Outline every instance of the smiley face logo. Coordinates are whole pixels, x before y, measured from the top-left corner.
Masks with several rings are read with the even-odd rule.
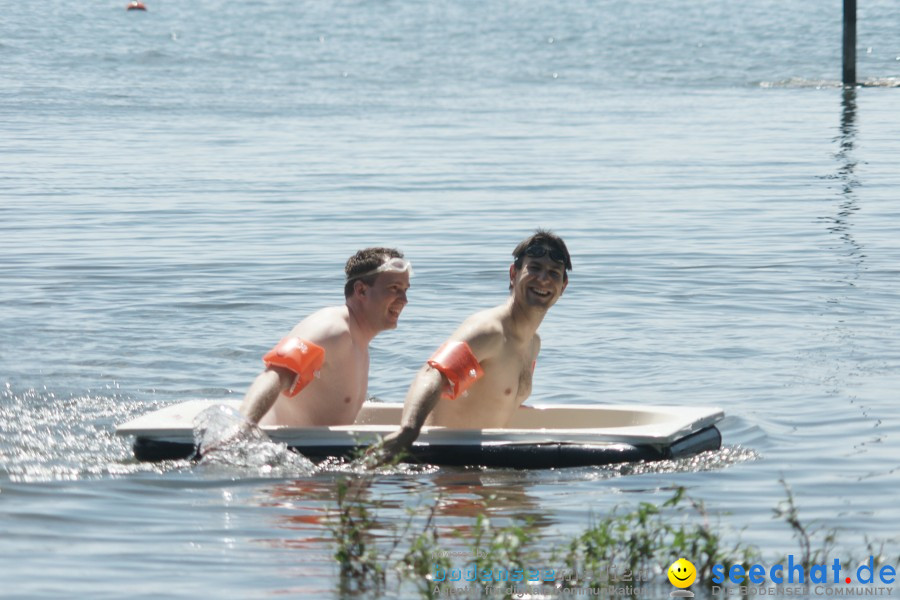
[[[695,581],[697,573],[693,564],[684,558],[680,558],[671,565],[667,572],[668,578],[672,585],[679,588],[687,588]]]

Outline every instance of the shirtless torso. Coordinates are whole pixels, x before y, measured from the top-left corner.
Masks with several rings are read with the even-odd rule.
[[[324,348],[326,359],[317,377],[292,399],[281,392],[272,407],[259,421],[260,425],[281,425],[294,427],[317,426],[352,423],[366,398],[369,363],[368,345],[354,340],[349,309],[345,306],[325,308],[314,313],[299,323],[289,334],[301,339],[313,341]]]
[[[516,410],[530,395],[532,388],[532,375],[541,344],[537,331],[547,311],[561,296],[568,283],[567,272],[572,265],[562,241],[547,232],[540,232],[517,247],[516,261],[509,268],[510,297],[504,304],[473,314],[449,337],[449,342],[465,342],[484,373],[465,392],[454,399],[446,398],[450,380],[446,374],[426,363],[419,371],[407,394],[399,430],[384,437],[381,460],[389,461],[399,452],[409,448],[424,424],[454,428],[480,429],[505,427]],[[553,238],[549,244],[543,241],[549,237]]]
[[[253,381],[244,398],[240,411],[250,424],[277,425],[295,427],[344,425],[353,423],[367,395],[369,364],[369,343],[379,332],[397,327],[400,314],[407,303],[410,276],[408,264],[404,261],[394,270],[379,271],[371,283],[352,282],[353,290],[345,305],[325,308],[313,313],[295,326],[288,335],[323,347],[325,353],[324,362],[315,377],[293,398],[287,395],[295,380],[295,374],[287,368],[270,365]]]
[[[453,400],[444,399],[437,403],[426,421],[426,425],[437,425],[454,428],[491,428],[504,427],[514,412],[531,394],[533,369],[540,347],[540,339],[537,334],[523,339],[514,333],[504,317],[507,305],[498,307],[477,313],[465,321],[451,339],[468,339],[473,351],[489,357],[480,361],[485,374],[461,396]]]

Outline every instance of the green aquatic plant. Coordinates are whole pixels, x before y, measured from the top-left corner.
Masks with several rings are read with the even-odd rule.
[[[723,565],[727,572],[733,565],[740,565],[745,569],[758,560],[761,554],[754,546],[743,543],[739,537],[729,545],[718,524],[714,528],[710,521],[710,517],[703,502],[684,495],[684,488],[679,488],[678,493],[671,501],[686,499],[690,505],[693,516],[680,526],[672,528],[671,551],[669,558],[673,562],[680,557],[690,557],[697,571],[697,577],[701,582],[710,583],[713,567],[717,564]]]
[[[473,558],[474,566],[477,572],[482,574],[488,572],[494,575],[501,571],[508,573],[518,571],[523,572],[540,561],[540,553],[532,546],[537,542],[533,520],[529,518],[514,519],[512,523],[503,527],[496,527],[485,514],[479,514],[471,532],[472,538],[468,546],[468,552]],[[504,598],[513,597],[513,587],[498,586],[498,595]]]
[[[824,564],[829,560],[834,558],[834,553],[837,547],[837,529],[827,529],[815,521],[801,522],[800,513],[792,489],[783,476],[778,482],[783,486],[786,496],[773,510],[773,518],[783,519],[790,528],[800,547],[800,564],[807,573],[813,565]],[[884,550],[887,543],[896,546],[898,540],[871,540],[865,538],[866,549],[862,560],[850,554],[840,558],[840,564],[850,565],[871,559],[874,569],[885,565],[900,566],[900,555],[889,557]]]
[[[450,581],[436,580],[435,574],[459,567],[449,556],[466,556],[465,564],[479,572],[510,573],[543,565],[563,565],[550,584],[557,588],[590,588],[599,593],[609,584],[668,588],[665,570],[679,558],[688,558],[696,569],[698,584],[712,585],[714,567],[730,572],[732,566],[739,565],[746,571],[752,564],[762,562],[759,551],[723,529],[709,514],[703,502],[690,498],[683,487],[676,488],[672,496],[661,503],[641,502],[631,508],[615,507],[603,518],[592,517],[588,527],[569,541],[543,540],[532,520],[518,519],[499,527],[485,514],[479,514],[464,534],[457,530],[452,554],[442,550],[437,517],[440,498],[425,499],[419,506],[407,509],[407,517],[399,527],[388,528],[378,523],[374,515],[379,504],[364,494],[375,475],[370,473],[349,484],[343,481],[338,484],[337,515],[330,527],[336,543],[335,557],[341,567],[340,593],[395,596],[411,586],[424,598],[443,594]],[[783,481],[787,497],[774,510],[775,516],[785,520],[796,537],[804,570],[824,561],[835,548],[837,533],[802,521],[791,488]],[[489,587],[492,596],[512,597],[523,592],[524,581],[502,585],[482,584],[478,581],[453,592],[456,598],[485,596]],[[875,565],[900,564],[900,556],[891,561],[884,556],[884,545],[869,541],[867,557],[872,556]],[[375,532],[382,532],[380,542]]]
[[[697,576],[700,581],[709,581],[714,564],[749,564],[757,554],[754,549],[737,541],[730,548],[724,543],[722,535],[711,527],[703,504],[687,497],[684,488],[678,487],[673,496],[660,505],[642,501],[634,510],[622,513],[617,508],[604,518],[591,524],[585,531],[570,542],[565,559],[566,567],[579,576],[577,583],[594,587],[614,579],[626,581],[645,581],[651,573],[664,572],[667,566],[681,557],[690,557],[697,570]],[[673,524],[676,516],[679,524]]]
[[[408,546],[407,550],[394,566],[400,582],[412,582],[420,594],[426,597],[431,597],[433,589],[432,579],[435,568],[447,570],[452,565],[448,556],[440,550],[438,529],[433,524],[439,501],[439,497],[432,505],[428,511],[426,520],[420,531],[413,536]],[[408,519],[406,523],[406,532],[411,531],[411,524],[417,511],[413,509],[408,509]],[[405,536],[396,536],[398,541]]]
[[[683,488],[678,488],[672,497],[659,506],[643,501],[634,509],[623,513],[616,509],[604,518],[591,524],[587,529],[567,544],[564,559],[565,572],[576,575],[554,581],[557,587],[600,587],[612,581],[645,581],[681,556],[690,556],[695,562],[700,580],[708,579],[712,565],[748,563],[753,552],[739,543],[727,549],[721,538],[710,526],[701,504],[687,499]],[[441,551],[436,516],[438,500],[433,501],[424,513],[424,522],[417,528],[413,522],[423,514],[422,508],[408,509],[407,519],[394,534],[392,543],[379,546],[373,532],[386,530],[376,520],[374,510],[376,503],[363,495],[374,475],[366,475],[351,485],[344,481],[338,483],[336,516],[330,528],[336,544],[335,557],[340,567],[340,589],[343,594],[363,593],[380,594],[386,590],[388,573],[395,573],[397,587],[412,583],[422,596],[434,596],[433,574],[436,569],[448,571],[453,565],[447,553]],[[525,570],[530,566],[553,563],[558,554],[555,546],[542,547],[533,522],[524,518],[498,528],[486,515],[480,514],[467,534],[467,540],[458,554],[468,555],[478,572]],[[690,508],[693,517],[704,516],[703,521],[672,525],[670,521],[674,513],[687,513]],[[398,559],[392,557],[405,541],[405,551]],[[515,589],[500,586],[507,597]]]
[[[798,508],[794,500],[794,496],[790,486],[783,477],[778,480],[786,492],[786,499],[782,501],[773,509],[774,517],[782,519],[790,526],[794,537],[800,545],[800,563],[806,571],[814,564],[824,563],[834,549],[836,542],[836,529],[825,530],[817,525],[815,521],[805,524],[800,521]],[[821,547],[813,548],[816,538],[821,538]]]
[[[360,501],[360,496],[368,487],[369,479],[351,487],[346,480],[341,480],[337,483],[336,494],[337,509],[335,519],[329,522],[329,527],[336,543],[334,557],[338,563],[340,571],[340,582],[342,594],[378,590],[385,584],[385,571],[372,534],[375,522],[367,502]]]
[[[429,578],[435,564],[449,568],[449,559],[440,554],[438,529],[434,525],[434,517],[440,502],[440,496],[436,497],[425,512],[426,519],[419,529],[414,526],[421,507],[407,509],[407,520],[385,540],[383,533],[388,529],[377,520],[377,511],[381,503],[368,495],[376,472],[365,468],[362,475],[352,480],[342,478],[336,484],[336,509],[330,512],[328,526],[335,543],[334,557],[339,567],[339,590],[342,596],[370,596],[384,591],[388,573],[395,572],[398,583],[412,581],[424,595],[430,595]],[[403,542],[407,542],[406,551],[395,561],[393,556]],[[371,455],[359,455],[359,461],[372,461]]]

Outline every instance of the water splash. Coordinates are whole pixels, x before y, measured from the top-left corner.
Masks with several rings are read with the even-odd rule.
[[[260,429],[249,425],[236,409],[223,405],[214,405],[197,415],[193,423],[195,441],[201,450],[202,457],[200,463],[202,467],[235,468],[239,471],[253,470],[257,475],[269,477],[311,475],[318,470],[313,462],[299,454],[292,451],[284,444],[272,442]]]
[[[415,463],[403,463],[380,465],[370,457],[362,456],[351,460],[335,457],[329,458],[322,462],[318,466],[319,471],[324,473],[341,474],[359,476],[375,475],[380,476],[391,476],[395,475],[406,476],[428,475],[440,472],[442,468],[433,464]]]
[[[89,391],[78,394],[57,392],[46,388],[18,390],[8,381],[0,391],[0,478],[4,473],[11,481],[29,481],[74,480],[92,476],[119,475],[140,472],[162,472],[172,467],[170,463],[139,463],[133,460],[128,440],[115,436],[114,424],[128,415],[133,415],[147,409],[145,405],[117,393],[113,384],[101,393]]]
[[[759,459],[758,451],[738,446],[724,446],[718,450],[704,452],[693,456],[672,460],[666,460],[649,462],[623,463],[603,468],[611,477],[616,477],[630,475],[680,473],[715,471],[740,463]]]

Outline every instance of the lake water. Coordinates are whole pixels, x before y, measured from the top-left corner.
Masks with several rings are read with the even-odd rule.
[[[397,245],[416,265],[409,303],[399,328],[374,340],[369,394],[400,402],[418,366],[466,314],[504,301],[511,249],[537,226],[552,228],[566,239],[575,263],[567,292],[545,319],[532,403],[717,405],[725,409],[724,450],[694,459],[651,466],[533,471],[411,468],[377,476],[369,492],[386,530],[406,520],[406,509],[440,495],[436,518],[441,532],[464,531],[483,513],[499,522],[530,515],[549,545],[569,538],[613,507],[663,501],[682,485],[719,521],[726,539],[754,544],[768,557],[798,550],[789,527],[771,515],[790,484],[803,521],[838,531],[838,554],[863,554],[873,538],[895,557],[900,472],[900,282],[900,118],[900,12],[893,0],[860,1],[858,75],[872,85],[843,91],[840,78],[841,3],[837,0],[520,2],[202,1],[147,0],[148,12],[127,11],[121,1],[22,3],[1,0],[0,29],[0,596],[14,598],[142,598],[338,596],[333,541],[324,523],[343,472],[338,467],[311,473],[296,461],[139,465],[115,424],[188,398],[241,398],[270,345],[313,309],[342,302],[342,264],[358,247]]]

